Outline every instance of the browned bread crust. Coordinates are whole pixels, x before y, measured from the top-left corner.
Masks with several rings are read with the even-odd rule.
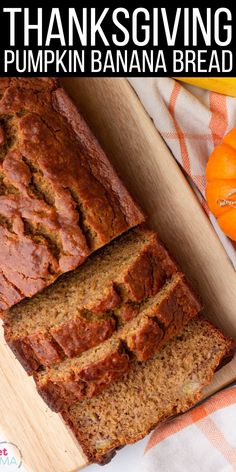
[[[0,78],[0,268],[0,310],[4,310],[17,303],[25,297],[30,297],[50,284],[61,274],[76,268],[95,250],[144,220],[143,214],[119,179],[103,151],[82,117],[63,89],[59,87],[56,80],[48,78]]]
[[[66,323],[65,335],[62,341],[66,343],[68,339],[67,347],[64,351],[56,341],[57,337],[45,331],[39,331],[27,336],[15,338],[11,339],[10,330],[6,329],[6,340],[16,357],[28,373],[31,374],[41,366],[53,365],[59,363],[66,355],[66,351],[70,353],[70,357],[79,354],[104,341],[112,335],[116,328],[116,321],[111,315],[93,319],[82,316],[77,316],[76,320]]]
[[[165,282],[177,269],[175,263],[158,239],[156,233],[144,228],[137,228],[94,255],[76,271],[65,276],[43,292],[30,300],[26,300],[5,313],[4,320],[5,339],[29,374],[36,370],[42,365],[51,365],[58,362],[66,356],[73,357],[95,346],[111,336],[122,319],[120,311],[125,311],[133,306],[133,317],[138,308],[138,302],[159,292]],[[57,316],[60,309],[61,319]]]
[[[121,339],[126,342],[128,348],[136,357],[140,361],[145,361],[152,357],[165,343],[179,332],[192,318],[198,314],[202,307],[198,298],[190,287],[182,273],[177,273],[173,275],[172,280],[163,287],[163,293],[161,292],[159,297],[154,297],[154,300],[150,299],[142,308],[135,318],[130,322],[126,324],[121,332]]]
[[[67,359],[57,366],[42,370],[35,375],[37,389],[46,402],[54,411],[58,411],[78,400],[96,395],[114,381],[122,377],[127,371],[127,367],[135,365],[133,360],[143,361],[152,357],[172,337],[181,331],[187,322],[199,312],[201,306],[181,273],[176,273],[157,295],[140,304],[137,308],[139,312],[136,317],[126,323],[115,332],[110,339],[80,356],[71,360]]]
[[[50,408],[54,411],[59,411],[65,408],[66,405],[70,405],[75,402],[84,398],[90,398],[95,395],[97,395],[111,383],[121,378],[132,366],[130,358],[123,345],[119,340],[115,340],[111,343],[103,343],[99,349],[95,349],[79,359],[79,362],[73,364],[73,362],[63,361],[69,365],[64,367],[62,372],[59,365],[58,372],[54,371],[54,378],[50,377],[50,372],[45,377],[43,372],[39,372],[34,375],[37,387],[39,393]]]
[[[90,462],[107,463],[115,454],[116,450],[125,445],[133,443],[141,439],[155,427],[163,421],[189,409],[202,398],[202,389],[211,382],[214,373],[223,362],[225,358],[229,361],[229,355],[232,355],[233,341],[227,338],[207,321],[196,317],[186,326],[181,334],[167,343],[165,347],[153,359],[141,364],[137,362],[135,367],[126,374],[124,379],[115,382],[97,396],[74,404],[62,412],[62,416],[78,440],[85,454]]]

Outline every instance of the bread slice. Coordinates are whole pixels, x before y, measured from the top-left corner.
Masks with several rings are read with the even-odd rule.
[[[116,337],[103,342],[98,346],[73,359],[67,359],[49,369],[42,370],[34,374],[38,392],[50,408],[54,411],[58,412],[68,406],[84,398],[89,398],[96,395],[114,381],[120,378],[128,371],[131,366],[131,361],[123,343]]]
[[[110,460],[116,449],[135,442],[142,438],[164,420],[187,410],[202,398],[202,389],[211,382],[214,372],[221,364],[232,357],[233,342],[225,337],[221,332],[207,321],[195,317],[184,329],[182,333],[168,343],[153,359],[141,364],[137,361],[133,369],[126,374],[124,379],[114,383],[97,396],[74,404],[62,412],[62,416],[77,438],[85,454],[90,462],[104,463]]]
[[[58,362],[66,356],[73,357],[80,354],[110,337],[116,329],[118,318],[113,311],[119,308],[120,317],[131,317],[136,309],[136,303],[156,294],[177,269],[175,263],[158,239],[155,232],[142,228],[138,228],[131,231],[92,256],[80,268],[73,272],[65,275],[53,285],[31,299],[23,301],[7,312],[4,317],[4,328],[6,340],[26,370],[30,373],[36,370],[42,365],[51,365]]]
[[[144,221],[144,215],[120,180],[104,152],[81,115],[66,93],[53,78],[45,78],[5,77],[0,79],[0,113],[1,117],[0,130],[0,269],[0,310],[4,310],[17,303],[25,297],[30,297],[50,284],[61,274],[76,268],[94,251],[128,230]]]
[[[188,321],[199,312],[201,306],[181,273],[175,273],[159,293],[140,304],[138,313],[136,317],[128,321],[115,332],[112,337],[98,346],[73,359],[66,359],[58,365],[39,371],[35,376],[38,391],[53,411],[58,411],[66,406],[84,398],[96,395],[114,381],[122,377],[134,364],[133,359],[144,361],[151,357],[172,337],[178,333]]]
[[[181,273],[177,272],[165,285],[161,291],[155,296],[148,299],[140,305],[139,312],[130,322],[126,322],[119,333],[120,338],[124,341],[127,346],[128,350],[134,354],[138,361],[144,361],[150,359],[169,339],[177,334],[189,320],[198,314],[202,307],[200,302],[186,281],[185,276]]]

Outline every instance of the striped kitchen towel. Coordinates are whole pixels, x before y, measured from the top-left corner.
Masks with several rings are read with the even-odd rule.
[[[226,133],[236,126],[236,99],[205,90],[179,82],[171,78],[130,78],[129,80],[155,125],[178,162],[189,176],[190,181],[200,200],[203,207],[210,219],[235,268],[236,268],[236,245],[223,234],[214,217],[209,211],[205,198],[205,170],[207,161],[215,146],[219,144]]]
[[[182,472],[236,472],[236,385],[217,394],[187,413],[167,423],[152,433],[145,447],[145,453],[142,459],[143,464],[139,471]]]

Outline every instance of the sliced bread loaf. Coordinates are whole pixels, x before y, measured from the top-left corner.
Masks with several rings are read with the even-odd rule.
[[[96,347],[73,359],[66,359],[58,365],[39,371],[35,376],[38,391],[47,403],[56,412],[79,399],[92,396],[97,394],[115,380],[122,377],[134,364],[133,359],[144,361],[151,357],[172,337],[178,333],[189,320],[199,312],[201,306],[181,273],[175,273],[159,293],[140,304],[137,308],[138,314],[132,319],[119,328],[108,340]]]
[[[127,444],[134,443],[143,437],[162,421],[188,409],[201,399],[203,387],[210,383],[214,373],[221,363],[232,357],[233,343],[207,321],[196,318],[186,326],[181,334],[169,342],[153,359],[141,364],[138,361],[122,380],[115,382],[97,396],[74,404],[62,412],[63,417],[77,438],[85,454],[90,462],[106,462],[110,460],[116,449]]]
[[[133,317],[136,311],[135,303],[139,302],[148,297],[154,296],[177,270],[176,265],[164,247],[159,241],[155,232],[143,228],[139,228],[131,231],[127,234],[92,256],[77,270],[64,276],[53,285],[31,299],[23,301],[7,312],[4,317],[4,324],[5,338],[17,357],[30,374],[41,365],[50,365],[58,362],[66,356],[73,357],[109,338],[116,329],[119,320],[114,311],[118,309],[121,318],[127,319]]]

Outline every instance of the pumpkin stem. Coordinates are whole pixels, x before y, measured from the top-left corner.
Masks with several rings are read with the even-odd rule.
[[[217,202],[217,203],[220,207],[231,206],[231,207],[236,208],[236,200],[228,200],[227,198],[229,198],[230,197],[235,194],[236,196],[236,189],[232,189],[226,196],[227,197],[226,199],[218,199]]]

